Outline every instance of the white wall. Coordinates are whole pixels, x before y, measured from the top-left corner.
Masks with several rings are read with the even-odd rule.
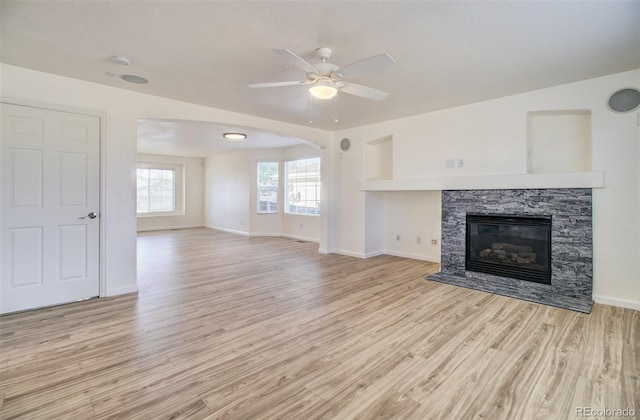
[[[364,144],[371,140],[377,139],[382,136],[375,129],[371,131],[354,129],[336,133],[334,137],[333,159],[332,208],[332,247],[327,251],[360,257],[364,257],[367,253],[365,247],[365,193],[358,190],[357,181],[365,178],[364,155]],[[346,137],[350,138],[351,148],[346,152],[341,150],[337,144],[341,139]],[[373,244],[369,247],[372,252],[377,245]]]
[[[136,291],[136,239],[137,223],[135,198],[136,194],[137,118],[163,118],[221,122],[273,131],[301,138],[331,148],[332,133],[321,130],[188,103],[40,72],[0,63],[0,94],[3,100],[23,103],[28,102],[42,106],[65,107],[84,110],[93,110],[104,115],[104,127],[105,137],[103,141],[106,162],[105,173],[105,241],[104,258],[106,290],[101,290],[101,295],[111,295]],[[321,234],[321,241],[330,241],[326,228]],[[140,90],[144,91],[145,87],[141,85]]]
[[[533,112],[528,114],[527,165],[529,173],[550,173],[591,171],[592,160],[591,127],[591,116],[589,111],[560,112],[552,111],[550,112]]]
[[[441,214],[441,195],[439,191],[414,191],[406,192],[399,191],[384,193],[384,249],[387,254],[436,262],[440,262]],[[437,245],[430,244],[432,239],[437,239]],[[400,240],[396,240],[397,235],[400,235]],[[417,244],[419,238],[421,243]]]
[[[365,149],[366,179],[393,179],[393,140],[391,136],[366,143]]]
[[[138,154],[138,162],[144,162],[161,163],[182,165],[184,172],[183,185],[184,183],[183,196],[184,205],[183,210],[184,214],[168,216],[139,216],[137,219],[137,227],[138,231],[200,227],[204,226],[204,165],[205,159],[201,158],[196,158],[169,156],[146,154]]]
[[[367,192],[365,195],[365,201],[364,248],[364,256],[367,257],[378,255],[385,253],[385,229],[389,221],[385,214],[385,193],[381,192]]]
[[[365,178],[364,160],[366,143],[387,136],[393,136],[393,174],[395,179],[461,175],[522,174],[527,171],[527,113],[534,111],[586,110],[591,112],[592,169],[605,171],[606,188],[593,190],[594,216],[594,298],[598,301],[640,308],[640,202],[640,162],[638,112],[617,115],[606,108],[606,100],[616,89],[640,85],[640,71],[632,71],[425,114],[341,131],[334,134],[334,227],[333,246],[335,251],[355,255],[365,255],[364,221],[366,217],[365,194],[357,189],[357,181]],[[424,220],[421,215],[408,215],[405,221],[407,225],[419,226],[426,223],[432,227],[435,220]],[[450,158],[464,158],[464,168],[446,169],[445,161]],[[336,144],[344,137],[350,138],[352,147],[348,152],[341,152]],[[389,237],[384,242],[390,247]]]
[[[206,217],[206,227],[249,235],[251,218],[250,209],[250,191],[251,183],[250,176],[251,170],[250,151],[240,151],[210,156],[206,161],[205,201]]]

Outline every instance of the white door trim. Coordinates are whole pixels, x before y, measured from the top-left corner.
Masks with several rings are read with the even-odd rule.
[[[99,297],[107,297],[106,253],[106,180],[105,174],[106,170],[106,113],[102,111],[97,110],[72,107],[56,104],[46,103],[19,98],[2,96],[0,94],[0,103],[29,107],[62,112],[66,112],[97,117],[100,121],[99,158],[100,165],[99,172],[99,183],[100,187],[99,196],[99,269]]]

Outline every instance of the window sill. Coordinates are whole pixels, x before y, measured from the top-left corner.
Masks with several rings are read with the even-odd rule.
[[[183,212],[157,212],[155,213],[137,213],[137,218],[145,218],[164,217],[168,217],[183,216],[186,214]]]
[[[317,214],[308,214],[290,213],[286,212],[284,213],[285,215],[296,216],[314,217],[318,217],[321,215]]]

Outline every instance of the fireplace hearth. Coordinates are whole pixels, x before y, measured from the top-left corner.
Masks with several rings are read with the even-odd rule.
[[[546,284],[551,284],[551,216],[492,215],[467,213],[466,217],[465,266],[466,270]]]

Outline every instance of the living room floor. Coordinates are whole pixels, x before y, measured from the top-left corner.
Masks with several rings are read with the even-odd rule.
[[[425,276],[438,271],[438,264],[389,256],[365,259],[317,253],[317,244],[282,238],[249,238],[202,228],[139,234],[138,246],[138,294],[93,300],[0,317],[0,418],[152,418],[315,419],[378,418],[449,419],[478,418],[501,419],[574,419],[581,409],[640,410],[640,312],[597,304],[589,315],[424,280]]]

